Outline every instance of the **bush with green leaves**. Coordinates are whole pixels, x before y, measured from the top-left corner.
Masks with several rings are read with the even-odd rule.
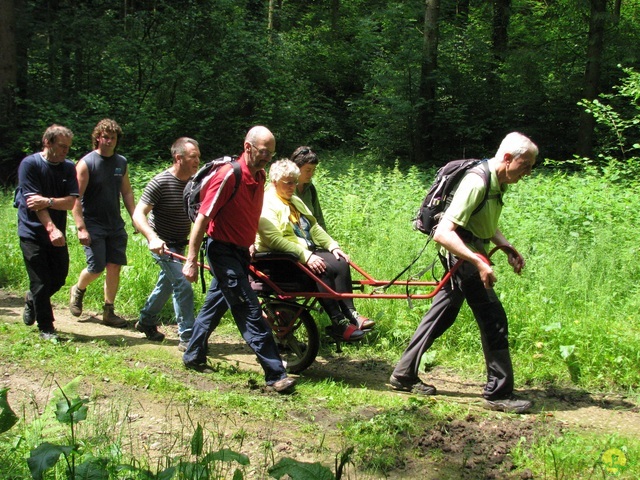
[[[616,93],[601,94],[599,98],[592,101],[584,100],[578,103],[589,113],[594,116],[597,126],[599,152],[596,158],[589,162],[594,164],[601,168],[608,179],[625,184],[637,184],[640,171],[640,144],[638,140],[640,133],[640,73],[632,68],[623,68],[626,77],[622,78],[621,84],[615,87]]]

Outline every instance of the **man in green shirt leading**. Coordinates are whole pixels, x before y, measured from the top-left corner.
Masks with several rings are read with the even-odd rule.
[[[433,342],[452,326],[465,299],[473,313],[480,330],[483,351],[487,368],[487,381],[483,393],[486,409],[523,414],[531,408],[532,402],[513,395],[514,377],[508,342],[508,320],[503,307],[493,288],[497,278],[486,257],[489,243],[504,247],[509,263],[518,275],[526,264],[521,254],[513,248],[497,227],[502,208],[502,197],[508,186],[530,174],[538,153],[538,148],[528,137],[514,131],[504,138],[495,157],[487,161],[490,173],[489,197],[484,207],[475,214],[472,213],[482,201],[485,193],[485,181],[480,171],[473,169],[462,178],[451,201],[436,229],[433,239],[442,247],[441,258],[445,268],[450,269],[459,261],[464,260],[449,282],[438,292],[390,377],[392,389],[426,395],[436,395],[436,388],[421,381],[418,375],[420,359]]]

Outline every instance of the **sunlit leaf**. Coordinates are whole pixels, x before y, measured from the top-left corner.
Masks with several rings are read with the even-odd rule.
[[[562,345],[559,347],[560,351],[561,357],[565,360],[575,353],[575,345]]]

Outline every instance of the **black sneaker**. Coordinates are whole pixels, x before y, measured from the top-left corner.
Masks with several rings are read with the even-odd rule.
[[[520,398],[512,394],[510,397],[503,399],[495,399],[491,400],[485,399],[485,403],[484,407],[489,410],[505,412],[506,413],[516,413],[520,414],[525,413],[534,405],[532,401]]]
[[[178,346],[179,347],[177,347],[180,352],[186,352],[189,342],[187,341],[179,341]]]
[[[36,319],[34,310],[33,305],[33,300],[29,298],[30,296],[28,291],[25,295],[25,302],[23,314],[23,321],[25,325],[30,326],[34,324]]]
[[[408,381],[402,380],[398,378],[393,375],[390,376],[389,382],[393,390],[409,392],[422,395],[434,395],[438,392],[434,386],[426,384],[419,379],[412,381]]]
[[[143,325],[139,322],[136,322],[135,329],[140,332],[145,334],[146,338],[152,341],[156,342],[160,342],[164,340],[165,336],[163,333],[159,332],[156,325],[149,326]]]

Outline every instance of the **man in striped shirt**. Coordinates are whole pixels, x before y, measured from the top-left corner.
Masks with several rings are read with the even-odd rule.
[[[191,222],[183,207],[183,191],[189,179],[197,172],[200,162],[200,153],[198,141],[183,136],[174,142],[171,148],[173,163],[171,167],[154,177],[145,188],[133,214],[134,225],[146,238],[153,258],[160,267],[160,271],[156,285],[140,312],[140,318],[134,327],[150,340],[159,342],[166,338],[164,334],[158,331],[158,316],[171,295],[173,295],[173,304],[178,326],[179,342],[178,349],[184,351],[191,337],[194,320],[194,296],[191,284],[182,274],[182,264],[167,254],[167,250],[184,256],[184,249],[188,244]]]

